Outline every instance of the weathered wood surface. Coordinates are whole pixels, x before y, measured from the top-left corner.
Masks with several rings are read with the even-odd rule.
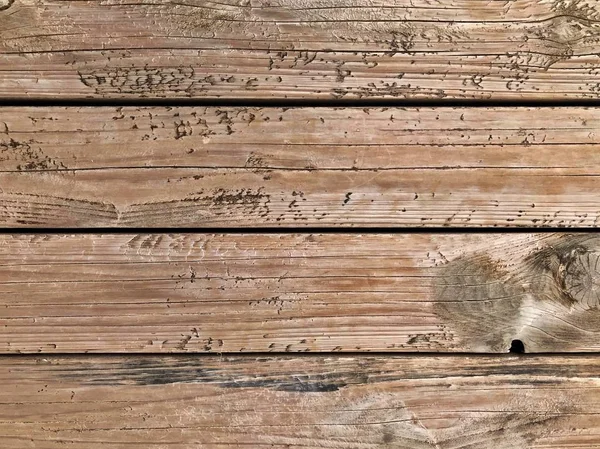
[[[297,108],[10,108],[0,108],[0,226],[9,227],[179,227],[442,226],[465,227],[493,226],[597,227],[600,216],[600,114],[595,108],[407,108]]]
[[[126,357],[0,358],[0,401],[0,437],[3,449],[50,449],[66,447],[92,449],[121,447],[178,449],[191,448],[220,449],[250,447],[260,449],[326,448],[345,449],[516,449],[597,448],[600,437],[600,366],[594,357],[424,357],[333,357],[259,358],[239,357]]]
[[[209,98],[284,99],[445,98],[488,99],[597,99],[600,95],[600,8],[595,0],[441,0],[437,1],[317,0],[132,1],[116,0],[96,1],[0,0],[0,97],[7,98]]]
[[[593,234],[419,234],[405,235],[383,234],[240,234],[218,235],[179,234],[167,235],[35,235],[0,235],[0,351],[5,353],[60,352],[241,352],[372,351],[507,352],[513,340],[523,341],[526,352],[594,351],[600,350],[600,236]]]

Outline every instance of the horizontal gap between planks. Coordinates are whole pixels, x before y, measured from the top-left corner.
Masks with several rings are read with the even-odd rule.
[[[336,228],[326,227],[308,227],[298,228],[276,227],[234,227],[230,228],[222,227],[191,228],[187,227],[166,228],[162,227],[140,227],[118,228],[109,227],[87,228],[0,228],[0,234],[18,235],[45,234],[152,234],[156,233],[173,234],[301,234],[413,234],[489,234],[508,233],[512,234],[527,233],[585,233],[589,234],[599,232],[599,228],[559,227],[513,227],[507,228],[499,226],[493,227],[469,228],[443,227],[408,227],[404,228],[340,226]]]
[[[271,352],[265,351],[223,352],[104,352],[40,352],[0,353],[0,360],[4,359],[30,357],[35,358],[68,358],[89,357],[98,358],[131,357],[158,358],[162,357],[179,358],[255,358],[259,357],[278,358],[348,358],[371,357],[404,358],[409,357],[416,358],[459,358],[463,357],[486,358],[492,357],[497,358],[515,358],[532,359],[544,357],[578,357],[582,358],[600,356],[600,351],[574,352],[557,351],[549,352],[511,352],[507,347],[507,352],[470,352],[466,351],[458,352],[417,351],[407,352],[379,351],[345,351],[339,352],[335,351],[285,352],[275,351]]]
[[[363,99],[336,100],[322,99],[263,99],[259,100],[245,99],[184,98],[180,99],[164,98],[114,98],[66,99],[0,99],[0,107],[108,107],[130,106],[151,107],[188,107],[192,106],[211,107],[263,107],[284,108],[303,107],[322,108],[343,107],[347,108],[378,107],[445,107],[468,108],[485,108],[546,107],[551,108],[600,107],[600,99],[562,100],[541,99],[537,100],[496,100],[474,99],[467,100],[443,99],[375,99],[371,98]]]

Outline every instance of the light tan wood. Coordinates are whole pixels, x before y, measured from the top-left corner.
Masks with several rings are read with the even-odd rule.
[[[600,8],[595,0],[512,0],[508,1],[468,0],[411,1],[397,0],[313,0],[133,1],[125,0],[93,1],[1,0],[0,5],[0,98],[152,98],[321,99],[352,100],[384,98],[435,99],[597,99],[600,94],[599,72],[600,62]]]
[[[295,357],[238,357],[228,358],[206,357],[79,357],[65,358],[0,358],[0,401],[0,440],[4,449],[53,448],[97,449],[123,447],[134,449],[240,448],[275,449],[315,448],[351,449],[551,449],[562,448],[595,449],[600,441],[600,366],[594,357],[405,357]]]
[[[526,352],[598,351],[600,347],[600,266],[600,236],[593,234],[420,234],[404,235],[382,234],[240,234],[218,235],[179,234],[101,235],[34,235],[0,235],[0,351],[4,353],[159,352],[241,352],[370,351],[508,352],[513,340],[522,340]]]
[[[573,108],[349,108],[20,108],[0,108],[0,227],[246,227],[413,226],[441,227],[520,226],[596,227],[600,216],[600,132],[600,115],[597,109]]]

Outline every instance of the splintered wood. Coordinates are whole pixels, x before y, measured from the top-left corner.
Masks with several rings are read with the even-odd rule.
[[[363,351],[508,352],[513,340],[524,342],[526,352],[597,351],[600,347],[600,287],[600,237],[595,234],[506,234],[462,235],[250,234],[208,235],[185,234],[95,235],[35,235],[1,236],[0,241],[1,290],[0,351],[5,353],[160,352],[250,352]]]
[[[595,108],[226,108],[220,107],[136,108],[37,108],[0,108],[0,226],[9,227],[333,227],[337,226],[434,227],[528,226],[597,227],[600,216],[600,116]]]
[[[598,449],[600,430],[600,368],[595,357],[574,356],[517,358],[513,357],[321,357],[99,357],[82,356],[63,358],[0,358],[1,401],[0,430],[3,449],[79,447],[93,449],[124,447],[133,449],[230,448],[285,449],[296,448],[371,449],[375,448],[438,449],[473,448],[481,449],[556,448]]]
[[[110,0],[102,1],[4,0],[0,1],[0,98],[59,98],[70,99],[103,98],[194,98],[355,100],[360,99],[596,99],[600,97],[600,11],[595,0],[515,0],[505,1],[471,0],[408,0],[225,0],[218,2],[196,0],[187,2]]]

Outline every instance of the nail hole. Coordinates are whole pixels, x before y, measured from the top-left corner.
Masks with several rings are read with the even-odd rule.
[[[512,340],[510,349],[509,350],[510,353],[517,353],[521,354],[525,353],[525,348],[524,344],[521,340],[517,339],[513,340]]]

